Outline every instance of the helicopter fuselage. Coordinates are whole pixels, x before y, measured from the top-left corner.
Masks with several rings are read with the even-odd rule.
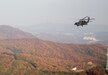
[[[90,21],[91,20],[90,17],[87,16],[85,17],[84,18],[79,20],[79,21],[74,24],[74,25],[79,26],[88,25],[88,24]]]
[[[80,26],[87,25],[89,23],[85,21],[78,21],[80,22],[76,22],[74,25]]]

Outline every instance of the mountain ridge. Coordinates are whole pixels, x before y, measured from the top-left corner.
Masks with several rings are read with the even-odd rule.
[[[31,38],[37,38],[35,36],[30,33],[26,32],[23,31],[17,28],[7,25],[0,25],[0,39],[18,39]]]

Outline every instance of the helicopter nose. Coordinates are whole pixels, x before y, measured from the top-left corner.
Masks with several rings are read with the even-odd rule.
[[[77,23],[74,23],[74,25],[77,25]]]

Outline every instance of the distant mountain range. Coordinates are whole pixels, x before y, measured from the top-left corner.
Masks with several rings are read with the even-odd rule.
[[[78,44],[91,43],[104,43],[108,44],[108,37],[107,39],[108,35],[108,32],[100,32],[96,33],[90,32],[77,32],[79,33],[75,32],[77,33],[73,32],[75,33],[42,33],[36,34],[37,37],[41,39],[55,42],[64,43],[74,43]]]
[[[31,34],[27,32],[25,32],[17,28],[12,27],[7,25],[0,25],[0,39],[19,39],[30,38],[34,38],[36,37]]]
[[[104,25],[100,24],[99,25],[95,24],[94,25],[90,24],[86,26],[82,27],[78,27],[72,24],[68,24],[52,23],[42,23],[44,24],[39,24],[27,26],[26,28],[22,28],[26,31],[29,31],[35,35],[35,36],[44,40],[46,40],[55,42],[64,43],[82,43],[80,44],[84,43],[82,44],[87,43],[91,43],[104,42],[102,43],[106,42],[106,43],[108,42],[106,37],[104,36],[108,35],[108,25]]]
[[[0,73],[5,74],[9,73],[11,75],[17,75],[17,73],[21,73],[22,75],[27,74],[36,75],[37,72],[42,71],[69,71],[71,70],[73,66],[77,66],[79,68],[85,68],[83,67],[88,65],[87,64],[89,61],[94,63],[95,64],[100,64],[102,65],[106,63],[106,49],[107,47],[101,44],[67,44],[51,42],[52,41],[41,40],[36,37],[35,38],[32,34],[25,32],[22,31],[22,30],[8,26],[0,26],[0,38],[1,36],[0,43],[0,60],[3,60],[1,61],[0,62]],[[69,35],[71,34],[66,34]]]
[[[60,33],[54,32],[56,33],[52,32],[49,32],[33,34],[26,32],[23,31],[17,28],[12,27],[7,25],[0,25],[0,39],[35,39],[35,38],[43,40],[55,42],[59,43],[74,44],[83,44],[94,43],[98,43],[107,44],[108,46],[108,37],[107,39],[108,35],[108,32],[96,32],[98,33],[94,32],[96,33],[92,32],[84,32],[84,31],[69,33]]]

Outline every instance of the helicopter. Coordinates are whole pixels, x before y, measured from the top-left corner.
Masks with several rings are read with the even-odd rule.
[[[93,22],[89,20],[94,20],[94,18],[91,18],[87,16],[81,19],[77,22],[76,21],[74,25],[78,26],[82,26],[83,28],[83,25],[88,25],[89,22]]]

